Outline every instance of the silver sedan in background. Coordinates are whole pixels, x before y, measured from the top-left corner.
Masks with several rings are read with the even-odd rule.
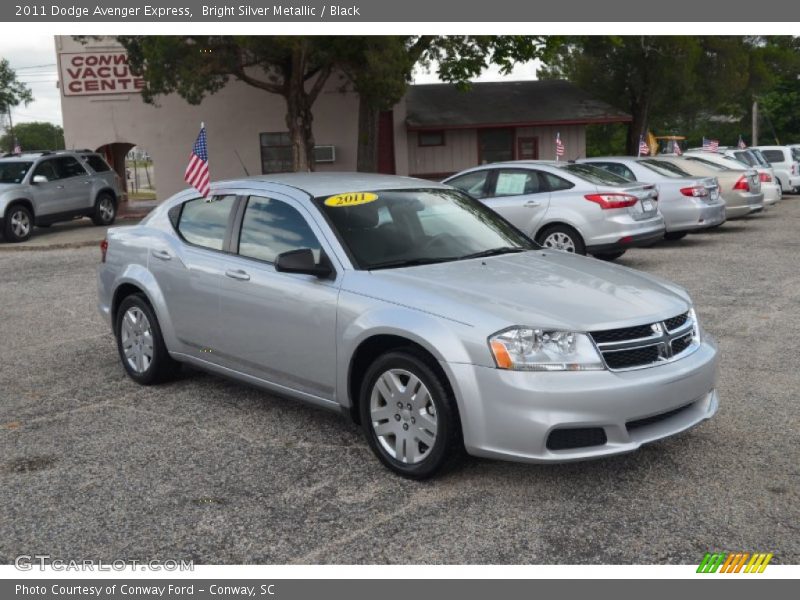
[[[137,226],[110,228],[98,272],[99,308],[113,330],[121,362],[128,375],[141,385],[162,382],[184,363],[341,413],[360,423],[369,446],[387,467],[408,478],[430,477],[466,451],[473,455],[531,462],[554,462],[593,458],[633,451],[643,444],[681,432],[713,416],[717,410],[717,344],[700,328],[691,298],[683,288],[651,275],[568,253],[542,249],[490,209],[457,189],[423,180],[366,174],[296,173],[213,183],[209,200],[189,189],[165,201]]]
[[[591,254],[598,258],[612,260],[624,254],[627,248],[650,244],[664,236],[664,221],[657,209],[658,193],[653,185],[634,183],[594,167],[565,162],[527,161],[514,161],[487,165],[467,170],[447,178],[444,182],[470,194],[501,215],[543,246],[579,254]]]
[[[689,177],[678,175],[674,172],[633,157],[599,157],[579,160],[578,163],[595,165],[629,180],[655,184],[659,193],[659,209],[664,218],[666,229],[665,238],[671,240],[682,239],[687,233],[721,225],[726,220],[725,203],[720,197],[718,183],[713,177]]]
[[[750,206],[752,212],[757,212],[767,205],[773,204],[781,198],[782,192],[779,184],[774,176],[774,171],[771,167],[755,167],[732,155],[698,150],[685,152],[683,158],[704,163],[708,165],[717,165],[740,172],[739,177],[732,188],[723,191],[735,191],[740,196],[739,201],[734,203],[740,205],[746,204]]]

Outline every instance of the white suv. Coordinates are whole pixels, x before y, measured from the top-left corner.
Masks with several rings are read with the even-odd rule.
[[[794,149],[787,146],[779,146],[760,146],[754,147],[760,150],[764,157],[769,161],[773,168],[777,180],[779,181],[784,192],[797,192],[800,187],[800,149]]]
[[[118,176],[98,153],[87,151],[65,151],[12,154],[0,158],[0,231],[7,242],[23,242],[32,235],[33,226],[46,227],[56,222],[89,216],[96,225],[111,225],[115,220],[120,188]]]

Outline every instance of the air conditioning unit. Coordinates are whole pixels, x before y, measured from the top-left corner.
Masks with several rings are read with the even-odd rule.
[[[321,145],[314,147],[314,159],[316,163],[333,163],[336,159],[336,151],[334,145]]]

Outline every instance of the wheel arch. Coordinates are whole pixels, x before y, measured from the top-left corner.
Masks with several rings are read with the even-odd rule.
[[[131,264],[116,278],[111,295],[111,305],[110,309],[111,325],[115,328],[118,307],[122,300],[132,293],[141,293],[146,299],[155,314],[164,339],[165,345],[169,351],[175,350],[178,346],[163,294],[154,277],[144,266],[137,264]]]
[[[26,207],[31,213],[34,218],[36,217],[35,209],[34,208],[33,203],[30,199],[23,197],[19,197],[14,199],[7,202],[4,212],[3,211],[3,216],[7,218],[8,213],[11,208],[16,205],[22,205]]]
[[[549,228],[556,226],[563,226],[574,230],[580,235],[583,242],[586,243],[586,235],[579,226],[562,218],[552,218],[554,219],[540,223],[535,232],[530,236],[536,241],[540,234]]]
[[[96,204],[97,200],[102,194],[106,193],[110,194],[116,204],[120,200],[117,194],[114,189],[108,186],[104,186],[97,191],[94,197],[94,203]]]

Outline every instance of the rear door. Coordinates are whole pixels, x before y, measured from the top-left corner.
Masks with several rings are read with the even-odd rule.
[[[226,248],[230,235],[237,198],[234,194],[222,194],[207,200],[203,198],[192,199],[173,208],[170,212],[170,218],[178,234],[154,238],[148,259],[148,266],[164,296],[176,336],[183,346],[183,352],[214,363],[213,347],[220,334],[220,308],[219,293],[226,267]]]
[[[550,201],[550,193],[546,182],[541,171],[535,169],[509,168],[492,169],[493,173],[489,181],[489,193],[482,201],[525,233],[530,235],[535,231],[547,212]]]

